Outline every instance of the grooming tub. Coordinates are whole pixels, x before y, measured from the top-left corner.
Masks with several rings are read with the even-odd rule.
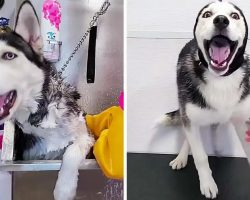
[[[21,161],[13,161],[14,137],[14,128],[12,122],[6,122],[4,132],[2,152],[0,164],[0,171],[7,171],[11,173],[12,179],[12,200],[53,200],[53,192],[57,178],[61,165],[61,160],[43,160]],[[95,159],[86,159],[79,168],[79,177],[77,191],[76,200],[123,200],[123,182],[109,179],[104,176]]]
[[[0,162],[0,171],[9,171],[12,176],[12,200],[53,200],[53,191],[57,179],[58,171],[61,165],[61,161],[55,161],[24,161],[16,162],[10,161]],[[98,165],[94,159],[87,159],[82,165],[79,171],[79,178],[78,183],[77,194],[74,200],[123,200],[123,182],[106,178],[101,171]]]

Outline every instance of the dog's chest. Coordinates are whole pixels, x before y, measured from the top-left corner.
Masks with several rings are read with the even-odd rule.
[[[215,77],[210,74],[206,75],[207,80],[206,84],[201,84],[199,88],[199,89],[208,105],[210,107],[215,110],[222,111],[233,111],[238,104],[240,100],[243,90],[241,86],[242,81],[243,77],[243,73],[241,70],[237,70],[236,72],[229,76],[225,77]]]
[[[242,95],[243,89],[241,85],[243,75],[240,70],[234,74],[228,77],[208,77],[207,83],[200,85],[199,89],[202,95],[207,103],[208,107],[206,108],[201,108],[195,104],[189,103],[186,105],[186,109],[187,115],[190,119],[192,121],[200,125],[208,125],[214,123],[223,123],[228,121],[233,118],[243,119],[247,119],[250,113],[249,111],[250,107],[250,97],[246,97],[246,99],[242,101],[240,99]]]
[[[29,124],[31,123],[26,122],[22,124],[22,129],[24,133],[28,134],[32,134],[35,136],[40,138],[39,143],[40,141],[40,144],[36,144],[33,148],[38,148],[42,147],[41,149],[37,149],[36,153],[40,151],[40,154],[46,154],[49,152],[53,151],[57,151],[66,147],[70,142],[74,140],[74,135],[71,134],[68,129],[64,127],[60,128],[46,128],[36,127]]]

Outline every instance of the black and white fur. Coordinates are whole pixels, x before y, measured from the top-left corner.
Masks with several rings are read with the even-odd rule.
[[[187,43],[180,53],[177,68],[177,82],[178,86],[179,110],[165,115],[166,124],[177,124],[182,123],[186,138],[178,156],[169,164],[174,169],[180,169],[186,167],[190,146],[195,164],[199,176],[201,193],[208,198],[216,198],[218,191],[217,186],[212,176],[212,172],[209,166],[208,157],[203,147],[200,135],[200,127],[205,126],[218,124],[222,125],[232,121],[236,131],[240,134],[244,134],[247,129],[245,122],[249,119],[250,113],[250,61],[248,55],[244,54],[247,41],[248,29],[246,20],[241,10],[234,5],[228,2],[216,1],[205,6],[198,14],[194,28],[194,39]],[[211,48],[213,38],[218,36],[216,43],[222,45],[230,45],[230,55],[223,66],[212,63],[212,54],[208,52]]]
[[[0,95],[2,99],[6,97],[4,101],[8,106],[4,105],[0,110],[0,124],[10,119],[15,125],[15,130],[16,140],[15,145],[16,159],[54,159],[62,157],[62,164],[54,190],[54,198],[57,200],[72,200],[76,193],[79,166],[85,159],[94,143],[94,138],[88,132],[83,114],[77,102],[80,96],[76,89],[68,84],[62,82],[50,65],[43,57],[42,50],[43,45],[39,22],[35,10],[29,1],[25,1],[21,6],[17,16],[15,28],[14,32],[8,33],[0,34]]]

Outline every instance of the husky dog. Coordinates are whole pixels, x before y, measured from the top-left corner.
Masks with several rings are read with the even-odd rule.
[[[218,193],[218,189],[211,172],[208,161],[208,157],[203,147],[199,131],[200,127],[209,125],[224,124],[228,122],[232,122],[237,132],[244,134],[247,129],[245,123],[249,119],[250,113],[250,61],[248,55],[244,54],[248,35],[248,28],[246,20],[241,10],[233,4],[226,2],[217,1],[209,4],[202,8],[197,17],[193,32],[194,34],[194,39],[187,43],[180,53],[177,66],[177,77],[179,106],[179,110],[166,114],[166,118],[169,124],[177,124],[179,121],[183,126],[186,138],[179,154],[169,165],[174,169],[180,169],[186,167],[190,146],[195,164],[199,176],[201,193],[208,198],[216,198]]]
[[[18,13],[15,28],[13,32],[0,34],[0,122],[1,124],[8,120],[12,121],[15,125],[16,144],[15,142],[16,159],[53,159],[62,157],[62,164],[54,190],[54,198],[57,200],[72,200],[76,193],[79,166],[89,152],[94,143],[94,139],[88,132],[83,114],[77,102],[80,96],[76,89],[68,84],[64,83],[52,68],[50,64],[43,58],[42,51],[43,46],[39,22],[37,15],[33,7],[29,1],[25,1],[21,6]]]

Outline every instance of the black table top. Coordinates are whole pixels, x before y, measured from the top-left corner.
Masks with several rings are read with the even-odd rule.
[[[127,162],[128,178],[127,187],[128,195],[127,193],[128,200],[200,200],[207,199],[200,194],[198,175],[194,165],[192,156],[189,156],[189,160],[187,165],[184,169],[177,171],[172,170],[169,166],[169,162],[174,159],[176,155],[143,154],[142,154],[128,153]],[[246,159],[242,158],[209,157],[209,161],[213,174],[213,176],[219,188],[219,196],[215,199],[220,200],[250,200],[250,168]]]

